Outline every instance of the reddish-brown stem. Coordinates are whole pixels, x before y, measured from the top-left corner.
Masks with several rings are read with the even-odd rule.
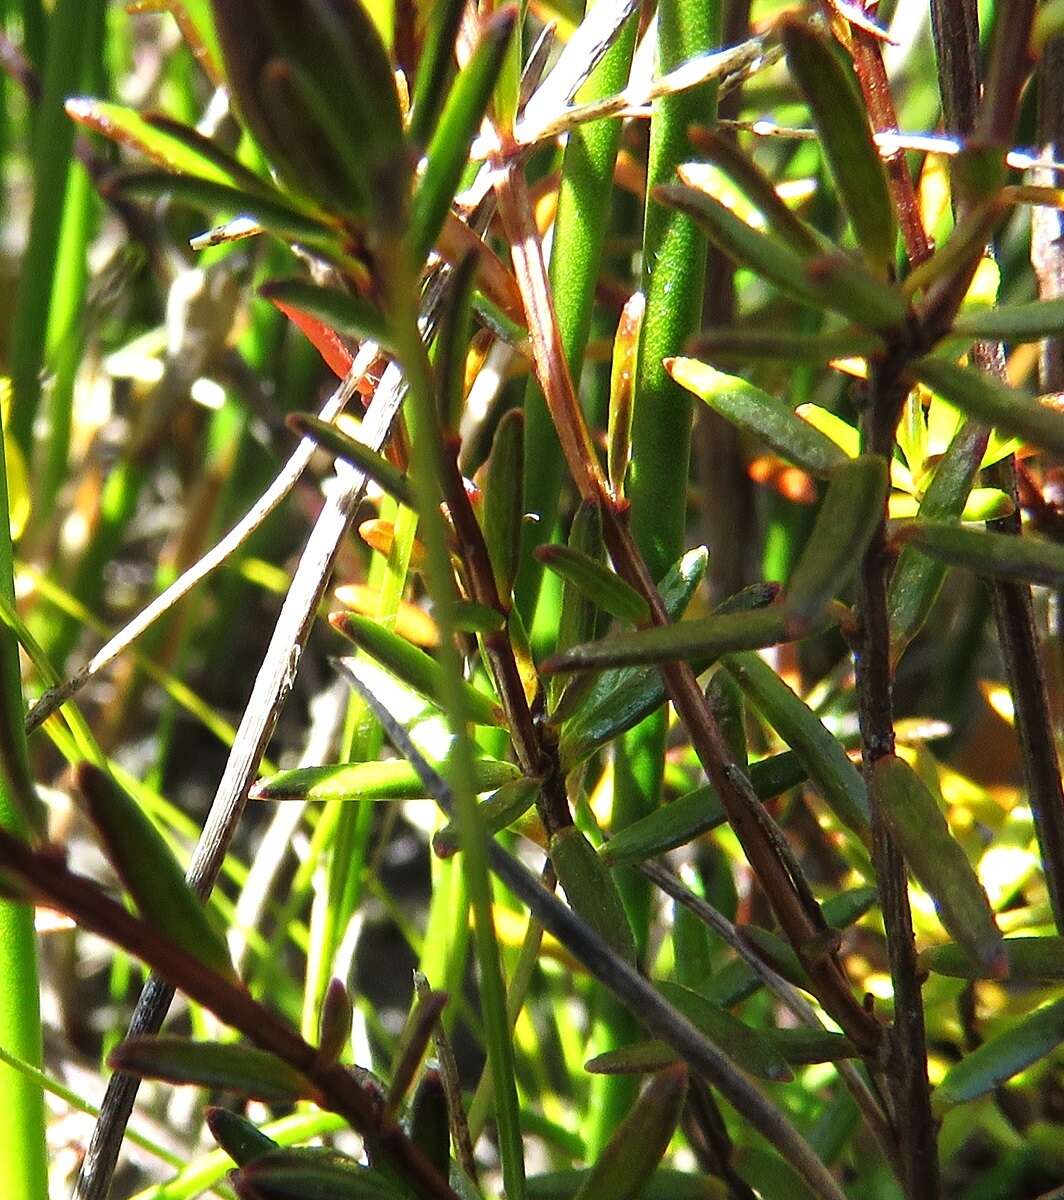
[[[538,234],[532,221],[524,181],[515,165],[501,170],[496,183],[500,213],[514,252],[515,270],[525,301],[536,369],[573,477],[582,498],[601,507],[604,539],[618,573],[648,601],[653,625],[667,624],[669,619],[653,581],[603,477],[572,384],[554,317]],[[752,806],[758,803],[731,757],[690,666],[680,662],[661,665],[667,691],[688,731],[698,758],[721,798],[731,824],[783,930],[801,956],[826,925],[810,912],[786,865]],[[836,955],[806,960],[820,1001],[856,1045],[865,1053],[875,1052],[883,1030],[876,1018],[858,1003]]]
[[[483,635],[483,643],[522,769],[528,776],[545,776],[545,782],[539,799],[539,811],[548,835],[573,823],[564,784],[555,752],[544,744],[528,703],[510,639],[504,630]],[[501,598],[483,532],[470,503],[457,463],[455,446],[444,446],[441,480],[473,600],[505,616],[509,609]]]
[[[299,1070],[313,1084],[322,1106],[344,1117],[358,1133],[372,1137],[395,1168],[419,1194],[445,1200],[459,1200],[447,1182],[395,1122],[386,1117],[378,1100],[363,1089],[343,1065],[323,1063],[316,1048],[300,1037],[296,1031],[255,1000],[241,984],[226,979],[164,937],[103,892],[94,882],[71,871],[57,852],[35,852],[25,842],[0,829],[0,862],[6,872],[32,895],[39,897],[74,919],[80,928],[86,929],[121,947],[258,1046]]]
[[[898,132],[897,114],[882,57],[882,42],[858,25],[851,25],[851,52],[857,77],[873,129],[878,133]],[[914,187],[903,150],[897,149],[883,156],[889,185],[910,265],[915,266],[930,256],[932,247],[924,230]],[[866,0],[864,6],[866,10],[875,6]]]

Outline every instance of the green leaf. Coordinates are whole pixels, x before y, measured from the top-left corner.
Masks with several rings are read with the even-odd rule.
[[[1064,979],[1064,936],[1043,936],[1039,937],[1017,937],[1004,939],[1002,946],[1008,965],[1008,978],[1014,982],[1046,982]],[[938,974],[967,979],[991,978],[985,964],[974,962],[964,947],[955,943],[946,943],[923,950],[919,959],[921,968]]]
[[[426,1070],[418,1084],[410,1107],[409,1132],[411,1140],[434,1165],[444,1179],[448,1178],[450,1166],[450,1125],[446,1094],[440,1071],[433,1066]]]
[[[251,1098],[273,1103],[293,1103],[299,1099],[314,1099],[318,1093],[312,1083],[297,1070],[268,1052],[240,1044],[193,1040],[170,1036],[146,1037],[129,1037],[118,1044],[108,1056],[108,1064],[112,1069],[175,1083],[233,1090]]]
[[[248,793],[251,799],[265,801],[297,800],[310,801],[341,800],[383,801],[427,798],[425,788],[413,766],[403,760],[386,760],[375,762],[357,762],[295,768],[280,771],[257,782]],[[480,759],[473,762],[473,785],[477,792],[485,792],[519,780],[521,771],[512,764],[494,759]]]
[[[866,841],[870,835],[868,802],[865,787],[860,773],[847,756],[843,747],[812,711],[760,657],[754,654],[728,655],[724,662],[725,667],[733,674],[764,719],[796,754],[831,809],[842,823]]]
[[[523,777],[504,784],[491,796],[478,806],[478,815],[482,821],[487,836],[491,837],[519,821],[536,801],[543,785],[543,779]],[[438,857],[447,858],[457,853],[460,848],[460,838],[456,824],[449,822],[433,835],[433,849]]]
[[[566,894],[572,909],[588,923],[627,962],[634,965],[636,961],[636,945],[629,922],[614,879],[584,834],[574,826],[568,826],[553,834],[550,839],[549,854],[559,882]]]
[[[1034,1011],[1005,1032],[989,1039],[950,1068],[932,1095],[932,1109],[938,1116],[955,1105],[971,1101],[989,1093],[1018,1073],[1052,1052],[1064,1039],[1064,1000],[1058,1000]]]
[[[425,170],[414,197],[410,223],[410,234],[414,263],[420,265],[433,247],[466,168],[469,147],[485,115],[519,17],[517,6],[507,5],[496,10],[485,25],[474,52],[454,82],[427,149]]]
[[[363,443],[349,436],[332,423],[321,420],[311,413],[290,413],[284,423],[300,437],[309,437],[338,458],[355,466],[394,498],[409,508],[417,508],[413,489],[406,476],[386,458]]]
[[[692,128],[689,132],[690,141],[697,151],[723,172],[761,216],[771,234],[787,245],[792,252],[803,259],[820,254],[824,249],[813,229],[798,217],[781,198],[772,181],[740,147],[735,138],[707,128]],[[695,184],[685,173],[685,168],[679,168],[684,182]]]
[[[791,639],[794,635],[786,613],[779,606],[758,611],[709,617],[615,635],[600,641],[583,644],[551,657],[542,664],[541,670],[546,674],[562,671],[576,671],[677,661],[704,660],[710,662],[729,652],[771,646]],[[805,636],[810,630],[803,629],[800,636]]]
[[[760,439],[788,461],[817,476],[826,477],[848,457],[831,439],[798,416],[787,404],[740,378],[727,375],[706,364],[690,358],[666,359],[664,365],[673,379],[735,425]]]
[[[442,668],[432,657],[370,618],[347,612],[330,614],[329,620],[336,630],[352,641],[414,691],[439,707],[443,706],[446,693]],[[492,699],[465,682],[463,688],[465,706],[470,719],[480,725],[500,725],[505,720],[501,710]]]
[[[449,1000],[448,994],[440,991],[419,991],[415,995],[413,1003],[393,1054],[385,1110],[390,1115],[395,1114],[403,1102],[412,1084],[428,1048],[440,1017]]]
[[[146,118],[133,109],[117,104],[86,97],[75,97],[66,100],[65,111],[75,122],[120,144],[132,148],[168,171],[229,187],[241,193],[256,185],[260,191],[267,191],[269,186],[226,157],[217,147],[202,145],[207,140],[185,132],[177,133],[174,123]]]
[[[858,1051],[844,1035],[821,1029],[799,1026],[791,1028],[775,1028],[766,1032],[767,1038],[774,1044],[777,1051],[789,1065],[806,1065],[825,1062],[834,1062],[858,1057]]]
[[[780,241],[757,231],[704,191],[681,184],[659,186],[653,189],[654,198],[690,215],[706,234],[710,241],[740,265],[749,267],[791,297],[801,302],[838,312],[867,329],[886,331],[900,327],[906,320],[907,304],[898,291],[877,279],[856,261],[842,254],[803,259]]]
[[[235,978],[225,938],[213,927],[204,904],[188,885],[182,871],[160,833],[138,804],[101,769],[85,761],[77,766],[75,774],[77,787],[89,817],[103,839],[108,856],[136,904],[141,916],[179,947],[227,979]]]
[[[359,297],[297,279],[268,281],[259,288],[259,293],[264,299],[296,308],[316,318],[337,332],[359,339],[369,339],[387,348],[391,346],[392,339],[387,319],[375,306]]]
[[[986,424],[1011,435],[1022,437],[1036,446],[1060,454],[1064,453],[1064,413],[1040,401],[1028,393],[1002,385],[984,373],[935,358],[923,358],[912,367],[913,375],[964,412]]]
[[[592,599],[573,580],[563,578],[560,610],[554,651],[560,651],[594,638],[601,614]],[[569,529],[567,546],[585,559],[604,565],[606,556],[603,539],[602,514],[599,505],[583,500],[577,508]],[[573,704],[589,693],[589,680],[569,677],[554,677],[547,680],[548,707],[556,720],[561,720],[572,710]]]
[[[888,480],[887,463],[881,456],[867,454],[841,464],[833,470],[829,487],[820,507],[813,530],[789,581],[784,601],[787,611],[810,620],[821,614],[829,601],[838,595],[854,575],[873,536],[884,520]]]
[[[910,545],[903,549],[891,578],[888,595],[892,659],[895,664],[922,628],[938,594],[945,576],[945,567]],[[919,511],[921,517],[932,519],[957,518],[967,501],[987,443],[987,430],[974,422],[967,422],[956,434],[938,465],[921,501]]]
[[[1049,337],[1060,337],[1064,332],[1064,297],[1048,300],[982,309],[967,309],[958,314],[953,323],[952,332],[979,340],[998,340],[1010,343],[1032,342]]]
[[[484,534],[499,594],[505,605],[509,605],[517,566],[521,526],[523,514],[524,412],[514,408],[502,418],[496,431],[487,465],[483,493],[483,518]]]
[[[850,328],[815,334],[797,334],[788,331],[740,327],[702,330],[688,346],[693,357],[710,359],[717,364],[746,367],[752,360],[781,361],[787,363],[825,364],[836,359],[869,357],[883,352],[886,343],[878,335],[854,328]]]
[[[361,1165],[353,1159],[334,1150],[322,1148],[306,1148],[291,1150],[277,1150],[252,1162],[230,1177],[240,1195],[263,1200],[405,1200],[409,1193],[382,1172]]]
[[[681,1061],[677,1053],[668,1043],[658,1040],[644,1040],[601,1053],[586,1062],[583,1069],[588,1073],[604,1075],[651,1074]]]
[[[712,785],[704,785],[665,804],[618,831],[599,850],[600,856],[611,866],[630,865],[667,852],[724,823],[726,818],[720,799]],[[770,799],[805,781],[808,776],[797,755],[790,751],[751,765],[748,773],[752,787],[761,800]]]
[[[818,130],[820,146],[860,246],[878,275],[888,278],[893,264],[897,235],[894,212],[882,159],[874,142],[866,110],[849,71],[845,70],[837,53],[807,22],[785,15],[780,25],[788,66],[805,97]]]
[[[300,240],[331,247],[335,233],[317,219],[286,204],[279,198],[268,197],[200,178],[163,172],[140,171],[120,174],[108,179],[105,189],[150,198],[168,196],[178,203],[212,215],[223,212],[250,218],[265,229],[285,240]]]
[[[645,600],[635,590],[608,567],[570,546],[552,544],[539,547],[535,552],[537,559],[584,595],[594,605],[618,619],[633,623],[645,621],[649,618],[649,608]]]
[[[353,1023],[353,1005],[343,981],[333,977],[326,990],[321,1007],[318,1038],[318,1056],[322,1062],[331,1063],[338,1062],[350,1040]]]
[[[577,1200],[636,1200],[663,1157],[680,1117],[687,1090],[687,1072],[681,1064],[667,1069],[655,1076],[617,1128],[577,1192]]]
[[[986,577],[1007,580],[1018,580],[1058,588],[1064,585],[1064,546],[1046,539],[1030,536],[1016,536],[963,527],[944,522],[917,520],[903,526],[894,533],[894,540],[901,544],[912,545],[934,558],[949,565],[964,567]]]
[[[760,1078],[776,1082],[786,1082],[793,1078],[791,1071],[771,1040],[761,1032],[747,1025],[694,990],[673,982],[662,982],[655,985],[671,1004],[698,1028],[724,1053],[744,1070]]]
[[[209,1129],[216,1142],[237,1165],[241,1166],[279,1147],[275,1141],[260,1131],[258,1127],[241,1115],[221,1107],[209,1107],[204,1114]]]
[[[936,286],[940,294],[945,292],[955,295],[954,308],[958,305],[969,286],[977,266],[984,255],[996,229],[1011,208],[1011,203],[1002,195],[996,195],[967,211],[945,241],[930,257],[913,269],[902,284],[903,289],[909,296]]]
[[[428,10],[424,42],[418,60],[412,91],[410,120],[408,134],[410,140],[416,147],[424,146],[437,123],[448,93],[447,85],[455,56],[456,45],[465,6],[462,0],[442,0]]]
[[[989,901],[964,851],[951,834],[937,800],[907,763],[893,754],[877,760],[872,770],[872,789],[880,812],[914,876],[932,897],[943,925],[955,940],[962,945],[974,961],[984,965],[996,979],[1006,975],[1008,967],[1002,941]]]

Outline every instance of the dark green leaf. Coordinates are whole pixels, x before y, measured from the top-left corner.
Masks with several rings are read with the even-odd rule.
[[[178,1037],[161,1036],[157,1037],[131,1037],[118,1044],[107,1057],[110,1068],[149,1078],[166,1080],[173,1083],[230,1089],[252,1098],[274,1103],[292,1103],[297,1100],[316,1098],[316,1089],[301,1073],[272,1054],[246,1045],[208,1041],[195,1041]]]
[[[441,666],[426,653],[392,632],[375,620],[352,613],[332,613],[329,619],[334,628],[379,662],[415,692],[441,707],[445,693]],[[481,725],[497,725],[502,723],[503,715],[496,703],[469,684],[463,684],[464,701],[469,718]]]
[[[549,854],[559,882],[564,890],[572,909],[606,940],[613,949],[632,965],[636,962],[636,946],[629,921],[612,875],[582,832],[574,826],[568,826],[553,834],[550,840]]]
[[[263,1155],[279,1148],[277,1143],[263,1133],[251,1122],[241,1115],[223,1108],[211,1107],[206,1110],[205,1116],[208,1127],[216,1142],[237,1165],[243,1165]]]
[[[876,761],[872,775],[872,788],[880,811],[914,876],[934,900],[943,925],[977,962],[985,966],[994,978],[1004,977],[1008,968],[1001,936],[985,893],[964,851],[951,834],[938,802],[907,763],[893,754]]]
[[[144,918],[173,942],[227,979],[235,978],[225,938],[212,925],[203,903],[187,884],[183,872],[160,833],[140,807],[101,769],[84,761],[76,769],[77,787],[91,820],[103,839],[108,856]]]
[[[763,441],[788,461],[817,476],[827,477],[837,467],[848,461],[845,452],[827,436],[797,415],[788,405],[742,379],[727,375],[696,359],[674,358],[665,360],[665,366],[675,381],[691,392],[732,423]]]
[[[656,985],[673,1006],[692,1022],[724,1053],[743,1069],[760,1078],[777,1082],[789,1081],[793,1076],[785,1061],[772,1042],[761,1032],[749,1026],[693,990],[676,983],[662,982]]]
[[[848,758],[843,747],[812,711],[759,656],[753,654],[729,655],[723,664],[733,674],[766,721],[798,756],[811,779],[839,820],[863,839],[870,837],[868,800],[861,774]]]
[[[834,469],[813,530],[789,581],[785,598],[785,608],[803,618],[813,619],[820,615],[828,602],[839,594],[856,572],[874,533],[884,520],[888,481],[887,463],[881,456],[867,454],[841,464]]]
[[[751,360],[764,360],[821,364],[837,359],[855,357],[866,357],[883,352],[885,345],[882,338],[875,334],[852,328],[817,334],[798,334],[787,331],[740,327],[703,330],[693,339],[688,348],[691,355],[729,366],[747,366]]]
[[[787,1064],[804,1065],[825,1062],[832,1062],[858,1057],[858,1052],[851,1042],[843,1035],[826,1030],[800,1026],[792,1028],[778,1028],[768,1031],[767,1035]]]
[[[932,1107],[937,1116],[957,1104],[973,1100],[989,1093],[1015,1075],[1052,1052],[1064,1039],[1064,1000],[1058,1000],[1034,1011],[1005,1032],[991,1038],[950,1068],[932,1095]]]
[[[427,163],[413,201],[410,224],[410,234],[414,263],[421,264],[432,249],[466,168],[469,146],[484,116],[506,57],[506,53],[518,19],[516,6],[508,5],[496,10],[486,24],[474,52],[454,82],[426,152]]]
[[[478,806],[478,814],[484,825],[487,836],[491,837],[519,821],[535,802],[542,788],[543,779],[522,777],[505,784]],[[460,850],[460,836],[454,822],[449,822],[433,835],[433,848],[438,857],[448,858]]]
[[[434,1165],[444,1179],[448,1177],[450,1165],[450,1127],[446,1093],[439,1069],[429,1067],[420,1080],[411,1103],[409,1130],[411,1140]]]
[[[953,323],[953,332],[979,340],[999,340],[1009,343],[1029,342],[1048,337],[1060,337],[1064,332],[1064,298],[982,309],[967,309],[958,314]]]
[[[1014,536],[958,526],[944,522],[918,520],[901,527],[895,534],[895,540],[903,544],[913,545],[932,557],[950,565],[964,567],[984,576],[997,579],[1025,581],[1059,589],[1064,583],[1064,546],[1045,539],[1029,536]]]
[[[729,1193],[725,1184],[715,1177],[703,1174],[693,1174],[660,1167],[646,1182],[639,1194],[642,1200],[728,1200]],[[572,1200],[589,1174],[587,1169],[569,1169],[528,1177],[527,1188],[530,1200]]]
[[[349,436],[332,423],[323,421],[310,413],[292,413],[286,419],[285,424],[300,437],[309,437],[337,457],[355,466],[398,501],[411,509],[417,506],[412,487],[406,476],[387,459],[364,444]]]
[[[1014,982],[1064,980],[1064,936],[1042,936],[1038,937],[1017,937],[1004,939],[1002,946],[1008,965],[1008,978]],[[964,947],[954,942],[927,948],[920,955],[921,967],[939,974],[967,979],[990,978],[991,974],[985,965],[974,961]]]
[[[570,546],[552,544],[537,548],[536,556],[544,565],[578,590],[593,604],[618,619],[634,623],[648,620],[649,608],[645,600],[629,585],[606,566]]]
[[[448,93],[447,85],[455,55],[455,47],[465,6],[462,0],[442,0],[429,8],[423,48],[419,57],[412,91],[411,114],[408,135],[413,144],[420,147],[426,144],[442,110]]]
[[[727,818],[713,785],[706,785],[663,805],[617,832],[599,851],[601,857],[612,866],[628,865],[639,862],[684,845],[701,834],[724,823]],[[749,771],[750,781],[759,798],[767,800],[805,781],[808,776],[797,755],[790,751],[753,764]]]
[[[577,1192],[577,1200],[635,1200],[657,1167],[667,1148],[680,1117],[687,1089],[687,1072],[681,1064],[666,1069],[654,1077],[635,1103],[627,1117],[621,1122]]]
[[[859,244],[878,275],[888,278],[893,264],[897,235],[894,211],[880,154],[873,140],[867,112],[849,71],[845,70],[837,53],[808,23],[796,17],[785,17],[780,25],[789,68],[806,99],[820,136],[819,143]]]
[[[680,660],[713,660],[729,652],[771,646],[791,639],[797,631],[791,628],[787,615],[781,608],[775,607],[758,611],[710,617],[616,635],[597,642],[583,644],[551,657],[542,664],[543,673],[600,669],[606,667],[652,664]],[[809,630],[804,628],[800,632],[803,637]]]
[[[278,1150],[256,1160],[230,1177],[240,1195],[263,1200],[405,1200],[409,1193],[389,1177],[377,1170],[363,1166],[347,1156],[330,1149],[309,1148],[294,1150]]]
[[[888,596],[891,632],[891,650],[893,661],[897,663],[906,648],[924,625],[945,576],[945,566],[910,545],[903,549],[891,578]],[[989,430],[970,420],[958,431],[938,465],[920,503],[919,515],[928,519],[957,519],[964,509],[987,445]]]

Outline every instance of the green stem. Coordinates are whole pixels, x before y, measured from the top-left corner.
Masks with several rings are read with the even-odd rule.
[[[620,122],[605,119],[579,127],[569,135],[563,160],[561,182],[550,260],[550,279],[563,346],[575,383],[579,384],[580,368],[589,334],[595,290],[613,193],[613,174],[621,130]],[[540,591],[543,568],[532,552],[551,537],[566,468],[552,419],[540,388],[530,379],[525,401],[525,462],[537,465],[524,474],[525,511],[541,514],[541,521],[523,524],[520,566],[515,588],[518,609],[531,629]],[[578,95],[582,103],[620,91],[628,79],[638,23],[633,17]]]
[[[472,785],[472,748],[465,711],[461,662],[449,616],[458,600],[440,505],[443,470],[443,438],[433,391],[431,368],[414,316],[416,292],[408,278],[399,280],[400,314],[396,323],[397,347],[409,389],[407,413],[411,431],[411,473],[422,514],[422,534],[426,548],[427,573],[440,631],[439,659],[445,670],[445,704],[454,739],[449,761],[449,780],[456,797],[456,815],[462,852],[463,870],[474,921],[474,938],[488,1058],[494,1082],[498,1136],[504,1188],[508,1200],[525,1200],[524,1155],[519,1118],[513,1046],[506,1011],[506,993],[493,918],[493,898],[487,858],[487,840]]]
[[[0,903],[0,1045],[30,1067],[42,1068],[43,1053],[33,906],[2,899]],[[43,1093],[39,1082],[8,1065],[0,1069],[0,1095],[3,1099],[4,1118],[0,1125],[0,1194],[13,1200],[48,1200],[48,1180]],[[20,759],[22,771],[3,770],[0,785],[0,827],[23,837],[28,833],[24,811],[31,798],[15,796],[12,781],[20,774],[28,775],[18,643],[14,631],[6,625],[0,627],[0,696],[4,702],[0,718],[4,725],[3,740],[6,750]],[[15,604],[5,459],[0,435],[0,592],[11,607]]]
[[[647,301],[633,398],[632,463],[628,492],[631,503],[631,530],[653,578],[658,580],[683,552],[691,434],[691,396],[678,387],[664,369],[663,358],[679,353],[701,322],[707,242],[688,217],[651,200],[650,189],[673,180],[677,166],[689,156],[688,126],[713,120],[717,90],[710,86],[658,100],[652,119],[643,250],[643,290]],[[652,810],[660,801],[667,714],[662,709],[617,743],[611,829],[617,831]],[[662,73],[719,44],[723,8],[719,0],[666,0],[658,5],[658,56]],[[632,1080],[623,1076],[597,1076],[593,1081],[587,1135],[590,1150],[602,1148],[636,1096]],[[650,887],[633,871],[617,871],[617,883],[641,953],[645,950],[650,920]],[[604,998],[595,1040],[597,1053],[639,1036],[636,1019],[611,999]]]
[[[22,265],[12,336],[11,370],[14,396],[11,431],[28,458],[41,391],[40,386],[64,206],[72,158],[73,125],[63,109],[65,98],[77,91],[87,48],[99,39],[101,0],[57,0],[50,22],[42,101],[36,113],[33,144],[34,203],[26,252]]]

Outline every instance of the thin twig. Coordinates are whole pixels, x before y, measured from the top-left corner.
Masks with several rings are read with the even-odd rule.
[[[997,632],[1015,711],[1015,725],[1020,743],[1025,783],[1056,926],[1064,933],[1064,798],[1047,687],[1030,586],[1013,583],[991,584]],[[1029,32],[1034,10],[1033,0],[1018,0],[997,15],[1002,37],[996,38],[985,104],[980,111],[978,12],[975,0],[933,0],[932,8],[945,120],[964,137],[976,131],[1004,146],[1011,134],[1027,61]],[[1004,353],[1000,344],[981,343],[973,347],[973,362],[1004,382]],[[990,482],[1018,500],[1014,458],[1011,456],[991,469]],[[1019,536],[1023,527],[1018,503],[1012,516],[988,524],[991,529]],[[963,57],[957,50],[961,43],[970,57]]]
[[[0,861],[28,894],[58,908],[76,921],[77,925],[119,946],[156,971],[151,978],[179,981],[183,992],[228,1025],[244,1034],[251,1042],[293,1066],[311,1082],[318,1104],[344,1117],[356,1131],[373,1138],[395,1168],[418,1192],[441,1200],[459,1200],[439,1173],[396,1123],[390,1119],[377,1098],[360,1085],[351,1072],[338,1063],[323,1062],[317,1048],[304,1041],[292,1027],[252,997],[243,985],[220,975],[127,910],[90,879],[72,872],[57,854],[35,851],[24,841],[0,829]]]
[[[532,873],[493,839],[487,839],[488,862],[495,876],[530,909],[532,915],[574,955],[598,981],[630,1008],[654,1035],[666,1041],[775,1147],[819,1196],[843,1200],[843,1194],[834,1178],[785,1116],[759,1092],[705,1036],[671,1006],[657,990],[569,908],[539,883]],[[363,678],[357,661],[343,658],[336,665],[377,718],[396,750],[413,765],[426,789],[449,817],[455,800],[449,786],[427,762]]]
[[[246,801],[247,794],[279,715],[293,685],[300,658],[330,578],[335,559],[363,495],[368,477],[356,468],[337,463],[337,485],[318,518],[297,567],[239,727],[205,825],[191,859],[187,879],[201,897],[210,894]],[[139,1083],[136,1078],[116,1073],[110,1080],[75,1189],[75,1200],[104,1200]],[[378,451],[383,447],[404,395],[401,375],[394,364],[389,367],[377,388],[360,431],[361,439]],[[130,1034],[154,1033],[160,1028],[173,997],[173,987],[153,975],[142,992],[132,1018]],[[352,393],[364,367],[357,361],[330,404]]]

